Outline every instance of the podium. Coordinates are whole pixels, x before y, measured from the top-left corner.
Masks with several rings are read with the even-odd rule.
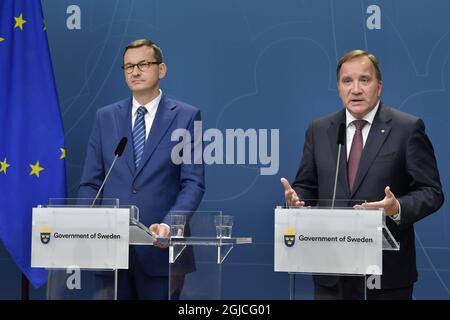
[[[216,233],[216,229],[214,217],[223,213],[219,211],[196,211],[192,216],[189,222],[189,236],[183,237],[179,236],[169,238],[159,239],[160,242],[168,244],[169,256],[170,281],[169,288],[170,293],[176,292],[178,284],[179,276],[185,274],[186,269],[187,271],[184,281],[183,289],[179,293],[170,295],[168,299],[173,299],[190,300],[220,300],[222,297],[222,269],[232,251],[237,247],[247,244],[252,244],[254,240],[250,237],[218,237]],[[146,239],[130,239],[130,244],[135,245],[152,245]],[[189,257],[193,255],[194,266],[191,265]],[[184,213],[175,211],[173,215]]]
[[[166,245],[169,255],[169,299],[221,299],[221,275],[222,265],[233,248],[239,245],[253,243],[250,237],[217,237],[214,222],[214,216],[223,214],[217,211],[190,213],[191,219],[186,223],[191,235],[162,238],[155,238],[150,232],[148,228],[140,223],[138,207],[131,206],[120,206],[118,199],[100,199],[94,203],[92,199],[50,199],[48,206],[39,206],[33,209],[32,236],[32,267],[39,267],[48,269],[47,299],[78,299],[89,300],[93,299],[112,300],[117,299],[118,270],[128,269],[129,250],[130,246],[152,246],[156,240],[161,244]],[[174,293],[174,289],[179,287],[180,278],[184,283],[181,291]],[[184,212],[174,212],[171,214],[184,214]]]
[[[379,287],[382,268],[383,251],[400,251],[399,245],[386,226],[384,212],[383,210],[356,209],[352,207],[323,207],[319,206],[300,208],[285,208],[280,206],[275,209],[275,243],[274,272],[285,272],[289,274],[289,299],[312,299],[314,289],[310,275],[314,275],[319,283],[332,281],[333,277],[344,277],[353,278],[352,285],[356,286],[355,290],[357,299],[367,299],[367,290]],[[300,288],[295,285],[301,281]],[[328,298],[324,296],[315,298]]]

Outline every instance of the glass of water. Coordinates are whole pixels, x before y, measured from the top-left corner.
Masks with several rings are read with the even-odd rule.
[[[217,238],[231,238],[232,232],[233,220],[233,216],[229,215],[218,215],[214,217],[214,218],[216,229],[216,234]]]

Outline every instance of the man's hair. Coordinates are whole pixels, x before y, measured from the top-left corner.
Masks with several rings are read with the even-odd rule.
[[[353,50],[347,53],[339,60],[336,71],[337,81],[339,81],[340,75],[340,70],[343,64],[344,63],[348,61],[356,58],[365,56],[369,58],[375,68],[376,72],[376,77],[378,81],[381,81],[382,79],[380,67],[378,60],[374,55],[366,51],[357,49],[358,50]]]
[[[161,48],[156,45],[155,43],[150,40],[146,39],[139,39],[131,42],[127,45],[124,51],[123,57],[124,57],[127,50],[133,48],[137,48],[141,47],[146,46],[153,48],[154,52],[154,57],[156,61],[157,62],[162,63],[163,61],[163,56]]]

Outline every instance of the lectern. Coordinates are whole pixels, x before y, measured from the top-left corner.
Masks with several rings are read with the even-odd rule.
[[[384,250],[400,250],[399,245],[385,225],[384,210],[372,210],[350,207],[340,207],[313,206],[304,208],[294,208],[276,207],[275,212],[275,254],[274,271],[279,272],[287,272],[290,276],[289,297],[294,300],[298,292],[301,298],[310,298],[313,290],[311,283],[300,290],[295,288],[295,275],[302,274],[337,276],[355,276],[361,278],[361,299],[365,298],[368,289],[379,284],[379,277],[382,273],[382,259]]]
[[[150,232],[148,227],[139,222],[139,208],[132,206],[121,206],[118,199],[101,199],[94,202],[92,199],[51,199],[48,205],[33,208],[32,235],[32,267],[48,268],[47,299],[117,299],[117,291],[118,269],[128,269],[129,246],[150,246],[156,241],[168,246],[169,256],[169,299],[176,297],[183,299],[221,299],[221,272],[222,264],[232,249],[237,245],[252,243],[252,239],[248,237],[232,237],[226,238],[216,235],[216,227],[214,223],[214,217],[223,213],[219,211],[189,213],[191,217],[188,228],[191,234],[157,239]],[[173,290],[181,275],[185,275],[183,290],[175,295]],[[194,266],[185,266],[186,261],[193,261],[184,257],[193,256]],[[172,212],[172,214],[186,214],[183,212]],[[112,281],[98,281],[104,279],[109,279]]]

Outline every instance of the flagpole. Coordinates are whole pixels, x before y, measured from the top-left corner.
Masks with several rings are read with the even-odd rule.
[[[27,277],[26,277],[24,273],[21,273],[22,279],[22,286],[21,290],[22,300],[29,300],[29,281]]]

